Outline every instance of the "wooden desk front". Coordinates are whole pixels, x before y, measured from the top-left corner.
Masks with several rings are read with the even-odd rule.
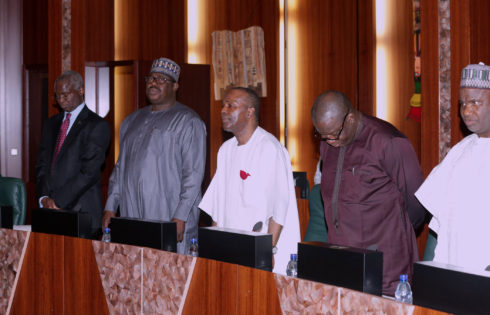
[[[304,313],[341,314],[358,312],[380,314],[445,314],[433,310],[399,303],[386,299],[343,288],[300,279],[296,279],[247,267],[146,248],[38,233],[0,229],[0,270],[2,277],[2,284],[0,288],[0,314],[211,314],[281,314]]]

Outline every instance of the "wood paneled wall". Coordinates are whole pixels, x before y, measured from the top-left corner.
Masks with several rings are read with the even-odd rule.
[[[298,67],[289,90],[295,97],[288,102],[289,139],[296,138],[297,144],[288,143],[290,149],[296,150],[293,160],[295,170],[307,171],[311,185],[318,156],[318,144],[312,136],[313,130],[310,115],[310,109],[317,95],[326,89],[337,89],[345,92],[364,113],[374,114],[375,88],[375,49],[374,0],[306,0],[296,1],[288,0],[289,32],[295,31],[299,35],[296,42],[288,42],[289,55],[294,51]],[[72,39],[71,43],[72,68],[83,73],[85,61],[120,60],[150,60],[164,55],[181,63],[186,60],[186,1],[134,0],[116,1],[72,0]],[[426,176],[439,161],[438,67],[439,63],[438,40],[438,0],[421,0],[422,45],[422,116],[421,131],[416,123],[405,118],[409,108],[408,103],[413,91],[412,9],[411,0],[389,1],[392,5],[391,13],[397,21],[392,32],[391,44],[395,50],[394,71],[399,74],[394,81],[395,99],[391,105],[396,114],[391,122],[409,137],[417,151],[420,143],[420,154],[423,171]],[[199,5],[206,19],[202,28],[204,40],[203,49],[205,63],[212,64],[212,31],[227,29],[235,31],[254,25],[262,26],[265,35],[268,96],[262,99],[261,126],[279,137],[279,94],[278,87],[279,65],[279,1],[239,0],[200,0]],[[484,0],[451,1],[451,143],[455,145],[463,136],[457,105],[460,70],[466,63],[490,62],[490,23],[485,14],[490,11],[490,3]],[[48,1],[23,0],[24,12],[24,64],[49,64],[49,102],[53,106],[52,87],[55,79],[61,72],[61,0]],[[210,139],[211,175],[215,171],[217,151],[225,136],[221,129],[220,104],[211,93],[210,123]],[[50,105],[49,115],[56,113],[57,109]]]
[[[465,0],[461,1],[451,1],[450,5],[451,15],[451,61],[451,110],[451,145],[453,145],[460,141],[463,137],[463,129],[464,124],[461,119],[459,113],[459,107],[458,102],[459,94],[460,74],[463,67],[470,63],[470,42],[472,41],[470,35],[470,1]]]
[[[311,1],[289,1],[288,14],[288,32],[298,34],[298,42],[288,42],[289,56],[295,58],[296,70],[294,74],[293,82],[289,88],[288,119],[288,148],[292,157],[294,170],[307,171],[310,183],[312,183],[316,164],[319,158],[318,143],[313,137],[313,129],[310,112],[315,99],[321,92],[331,89],[335,89],[345,93],[356,107],[366,114],[374,115],[376,106],[375,101],[376,82],[375,63],[376,45],[374,1]],[[389,51],[390,91],[392,91],[387,110],[390,114],[388,120],[404,133],[411,141],[417,153],[420,153],[420,124],[406,118],[410,108],[409,101],[414,92],[413,69],[412,0],[388,2],[387,13],[390,17],[389,32],[383,43]]]
[[[452,69],[451,86],[451,95],[452,99],[451,104],[451,123],[452,127],[451,132],[451,144],[453,145],[460,141],[463,137],[469,133],[460,117],[458,101],[460,77],[462,68],[471,63],[475,64],[479,62],[490,64],[490,31],[490,22],[487,15],[490,11],[490,2],[485,0],[463,0],[463,1],[451,1],[451,65]]]
[[[185,2],[167,0],[163,1],[155,0],[141,1],[131,0],[115,2],[111,1],[83,0],[71,0],[71,49],[71,69],[79,72],[83,75],[86,61],[138,60],[151,60],[163,56],[173,59],[178,62],[184,62],[186,37],[185,28]],[[62,50],[61,35],[62,31],[61,18],[62,11],[61,0],[48,2],[49,17],[46,22],[48,26],[47,39],[48,44],[49,86],[52,87],[55,79],[61,72],[61,54]],[[52,106],[50,110],[50,115],[57,113],[57,108]],[[51,88],[50,97],[53,92]]]
[[[84,75],[85,61],[101,61],[112,60],[114,55],[113,26],[113,2],[109,1],[101,1],[91,0],[87,1],[81,0],[71,0],[71,32],[67,32],[71,38],[71,47],[62,47],[62,0],[55,0],[53,1],[48,1],[48,9],[49,15],[46,22],[48,27],[47,42],[48,53],[49,89],[49,99],[51,106],[49,108],[49,116],[59,112],[53,97],[53,87],[55,79],[62,73],[62,50],[69,51],[71,55],[71,64],[70,68]]]
[[[402,0],[400,1],[387,1],[387,14],[389,17],[389,21],[387,25],[389,29],[388,34],[384,43],[389,51],[388,56],[388,71],[387,86],[390,91],[388,100],[387,109],[388,114],[386,119],[407,136],[420,159],[420,146],[421,124],[407,117],[410,110],[410,100],[414,92],[414,53],[413,30],[413,11],[412,0]]]
[[[490,2],[485,0],[471,0],[470,3],[470,40],[471,44],[470,49],[470,62],[475,63],[481,61],[488,65],[490,62],[490,33],[489,35],[490,22],[488,18],[488,14],[490,11]],[[456,5],[460,1],[453,3]],[[463,2],[469,1],[467,0]]]
[[[44,64],[48,64],[48,47],[47,43],[48,39],[48,0],[23,0],[23,61],[25,65]]]
[[[185,62],[186,31],[185,24],[185,1],[159,0],[147,0],[143,1],[133,0],[115,1],[115,11],[114,15],[115,27],[114,39],[115,43],[115,60],[152,60],[161,57],[166,57],[174,60],[179,63]]]
[[[460,76],[462,68],[468,64],[482,61],[490,63],[490,22],[486,17],[490,9],[490,3],[485,0],[463,0],[450,2],[450,42],[451,54],[450,61],[440,59],[439,50],[439,23],[438,18],[439,0],[421,0],[421,24],[422,34],[421,41],[422,57],[421,61],[422,83],[421,161],[421,167],[426,177],[440,161],[439,148],[439,127],[440,123],[439,110],[439,62],[450,62],[451,72],[451,146],[463,139],[465,129],[460,118],[458,102]],[[425,248],[425,242],[427,235],[427,226],[418,240],[419,250]]]
[[[376,52],[375,48],[376,43],[375,24],[375,4],[374,0],[364,1],[358,1],[357,11],[358,25],[358,47],[357,51],[358,57],[358,109],[366,114],[373,115],[375,114],[376,83]]]
[[[113,1],[83,0],[71,0],[71,69],[80,72],[83,76],[86,61],[108,61],[113,60],[114,56],[114,8]]]
[[[358,65],[357,56],[357,0],[338,1],[332,0],[325,1],[309,0],[307,1],[289,1],[288,12],[288,58],[294,59],[294,69],[289,68],[289,77],[293,82],[288,87],[287,121],[288,129],[287,143],[294,171],[307,171],[309,183],[313,183],[314,172],[319,158],[319,143],[314,137],[314,130],[311,119],[311,108],[316,98],[321,92],[332,89],[339,90],[348,96],[355,106],[358,98],[357,90],[358,86],[357,69]]]
[[[264,129],[279,137],[279,99],[278,90],[279,68],[279,1],[235,0],[199,0],[200,9],[204,11],[201,16],[206,18],[200,26],[200,31],[205,37],[198,48],[205,63],[212,64],[212,32],[220,30],[227,30],[236,31],[253,26],[259,26],[263,28],[265,45],[267,85],[267,97],[261,99],[260,124]],[[221,128],[221,101],[214,101],[214,92],[212,88],[210,115],[211,123],[210,138],[211,174],[215,175],[217,152],[223,141],[231,135],[223,132]],[[213,74],[211,83],[214,87]]]
[[[307,171],[311,184],[318,156],[318,144],[312,136],[313,132],[310,115],[310,110],[316,95],[328,89],[337,89],[347,94],[355,105],[368,114],[374,113],[375,89],[375,55],[374,0],[362,1],[357,0],[335,1],[308,0],[304,1],[288,1],[288,32],[296,32],[298,36],[295,42],[288,42],[289,55],[295,54],[297,71],[291,73],[293,82],[289,88],[289,94],[293,96],[288,102],[289,148],[294,151],[292,155],[294,170]],[[129,0],[114,2],[72,0],[71,4],[72,10],[72,68],[83,73],[85,61],[134,60],[150,60],[163,55],[182,63],[186,58],[186,1]],[[235,0],[203,0],[198,3],[206,22],[202,26],[204,63],[212,64],[212,46],[211,33],[216,30],[228,29],[235,31],[255,25],[262,26],[265,35],[268,96],[262,99],[261,126],[279,137],[279,1]],[[409,136],[417,149],[417,141],[420,137],[413,122],[404,119],[408,110],[408,103],[413,89],[411,44],[411,0],[404,0],[395,7],[396,19],[402,21],[397,25],[394,45],[400,45],[397,70],[400,74],[397,87],[399,101],[392,102],[399,114],[393,123]],[[49,87],[61,72],[61,0],[48,2],[49,16],[58,17],[47,20],[48,34]],[[215,169],[217,152],[224,139],[230,136],[221,130],[220,104],[211,94],[211,119],[210,138],[211,174]],[[55,107],[50,107],[50,115],[58,111]]]
[[[450,37],[451,61],[443,60],[441,62],[451,62],[451,146],[462,140],[465,130],[460,118],[458,102],[460,76],[462,68],[468,64],[481,62],[490,63],[490,21],[485,17],[490,9],[490,3],[485,0],[462,0],[450,2],[450,11],[451,17],[450,24],[451,32]],[[439,163],[439,67],[440,59],[438,45],[438,0],[421,0],[421,19],[422,37],[421,41],[422,51],[422,125],[421,148],[421,163],[425,176]]]
[[[421,123],[423,136],[421,140],[421,164],[424,174],[427,175],[430,171],[439,161],[439,113],[438,100],[439,96],[438,85],[439,76],[438,49],[438,0],[421,0],[421,28],[423,31],[421,38],[421,48],[422,52],[421,63],[421,71],[423,78],[421,83],[422,103],[422,119]]]
[[[48,23],[48,86],[49,92],[48,101],[50,105],[48,109],[49,116],[58,113],[58,108],[55,104],[53,87],[55,80],[62,72],[62,38],[61,34],[62,30],[62,24],[61,15],[62,13],[61,0],[57,0],[55,1],[48,1],[48,9],[49,15],[47,23]]]

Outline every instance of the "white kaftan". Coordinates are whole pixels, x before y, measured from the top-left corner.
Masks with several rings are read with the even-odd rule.
[[[300,240],[299,221],[290,159],[287,151],[277,140],[273,135],[258,127],[245,145],[239,145],[235,137],[225,142],[221,147],[218,153],[217,168],[216,173],[199,206],[204,211],[208,213],[217,224],[216,226],[251,231],[257,222],[262,221],[264,225],[261,232],[267,233],[269,217],[273,217],[274,221],[283,226],[277,245],[278,251],[275,256],[275,265],[273,271],[277,273],[285,274],[286,269],[290,254],[297,252],[297,244]]]
[[[443,161],[435,167],[415,195],[433,216],[429,227],[437,233],[438,237],[434,260],[440,262],[462,267],[474,272],[482,272],[490,263],[490,173],[490,138],[480,138],[475,134],[466,137],[452,148]]]

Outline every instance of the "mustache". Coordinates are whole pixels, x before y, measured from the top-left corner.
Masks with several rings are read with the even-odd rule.
[[[157,87],[155,86],[151,86],[147,88],[148,91],[154,89],[158,91],[159,91],[161,90]]]

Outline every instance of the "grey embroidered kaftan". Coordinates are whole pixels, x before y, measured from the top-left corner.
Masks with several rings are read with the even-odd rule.
[[[110,179],[107,203],[105,209],[115,211],[119,205],[121,216],[126,217],[169,221],[174,218],[186,221],[184,237],[182,242],[178,244],[178,253],[188,253],[189,239],[197,236],[197,228],[199,213],[197,206],[201,199],[201,185],[205,168],[206,154],[206,132],[204,123],[193,110],[177,102],[174,106],[164,111],[152,111],[150,106],[138,110],[127,117],[123,122],[120,129],[120,150],[118,160]]]

